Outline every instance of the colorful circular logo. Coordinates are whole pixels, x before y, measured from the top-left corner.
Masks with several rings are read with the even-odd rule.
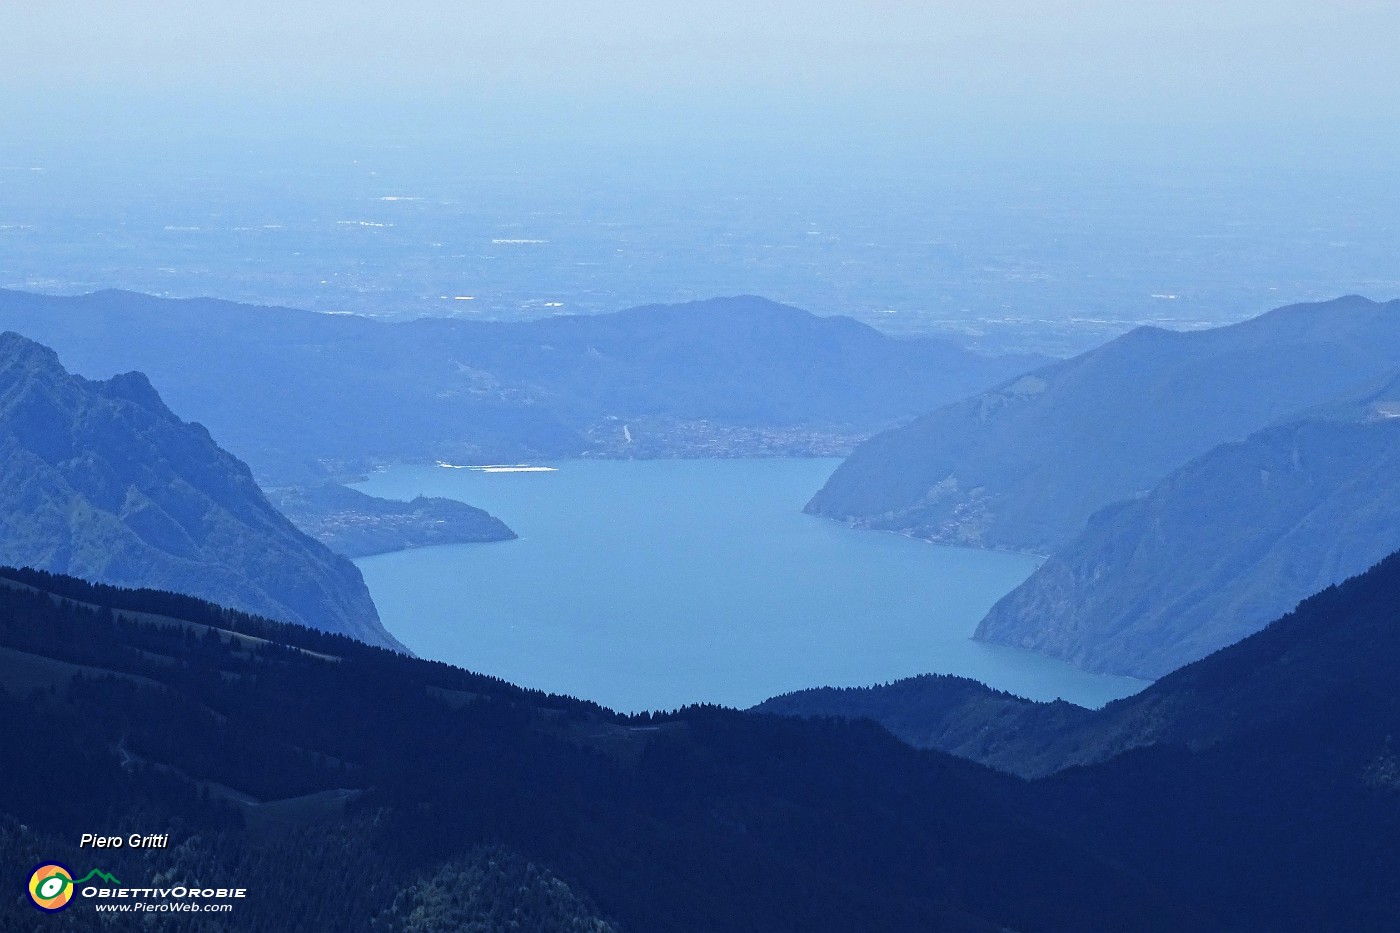
[[[48,912],[58,912],[67,907],[73,897],[74,887],[71,869],[59,863],[45,863],[36,867],[29,878],[28,890],[31,900],[38,909]]]

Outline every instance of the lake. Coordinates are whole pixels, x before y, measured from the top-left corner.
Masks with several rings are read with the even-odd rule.
[[[433,466],[399,466],[374,475],[356,488],[382,497],[446,496],[484,508],[506,521],[521,537],[513,542],[437,546],[357,560],[387,628],[415,653],[545,691],[574,695],[625,711],[672,709],[695,701],[745,707],[780,693],[817,685],[868,685],[926,672],[960,674],[1024,696],[1096,706],[1141,689],[1146,681],[1092,674],[1032,653],[975,642],[968,637],[989,607],[1033,572],[1038,561],[1022,555],[939,546],[888,534],[856,530],[799,511],[839,462],[833,459],[563,461],[553,471],[489,472]]]

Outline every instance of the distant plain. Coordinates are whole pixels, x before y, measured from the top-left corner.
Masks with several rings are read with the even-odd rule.
[[[71,295],[112,287],[174,297],[202,296],[393,318],[456,315],[514,320],[740,294],[758,294],[821,314],[848,314],[895,334],[945,334],[991,352],[1027,350],[1068,356],[1143,323],[1186,329],[1238,321],[1282,304],[1358,292],[1378,299],[1400,294],[1400,277],[1377,275],[1400,249],[1398,189],[1376,174],[1138,163],[1129,168],[1106,160],[931,161],[885,154],[875,162],[815,158],[796,174],[778,157],[750,152],[740,161],[700,150],[650,159],[645,152],[555,153],[388,141],[290,149],[246,144],[233,151],[190,143],[155,155],[103,140],[98,150],[0,141],[0,287]]]

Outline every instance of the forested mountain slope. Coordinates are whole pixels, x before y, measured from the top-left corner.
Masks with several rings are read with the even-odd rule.
[[[172,849],[116,853],[101,866],[130,884],[154,877],[238,880],[251,894],[219,929],[364,929],[372,917],[404,930],[402,910],[417,902],[450,909],[431,888],[478,899],[483,847],[515,853],[568,885],[575,895],[536,907],[645,931],[812,931],[1185,930],[1214,928],[1190,903],[1163,895],[1152,880],[1105,861],[1024,815],[1021,782],[939,753],[915,751],[872,725],[812,723],[695,707],[666,716],[622,717],[587,703],[522,690],[487,677],[365,646],[347,638],[271,623],[170,594],[122,591],[32,572],[3,571],[0,596],[0,742],[26,751],[0,770],[1,855],[92,860],[74,849],[78,834],[94,827],[169,826]],[[550,886],[527,886],[518,867],[505,866],[521,891],[510,897],[536,904]],[[0,906],[6,919],[36,916],[17,889]]]
[[[1266,630],[1097,713],[1043,714],[1000,748],[1055,775],[1028,783],[937,753],[912,750],[871,724],[744,714],[707,707],[634,718],[296,627],[272,624],[170,594],[121,591],[31,572],[1,571],[0,605],[0,742],[27,752],[0,772],[0,848],[9,859],[70,857],[80,827],[157,821],[185,839],[169,852],[124,853],[103,867],[138,877],[235,877],[254,890],[314,890],[312,897],[255,899],[221,929],[357,928],[373,917],[397,931],[413,904],[449,909],[443,891],[485,913],[515,910],[624,930],[1135,930],[1290,931],[1390,929],[1400,917],[1395,838],[1400,828],[1400,690],[1393,675],[1400,658],[1400,556],[1316,596]],[[70,801],[65,807],[34,807],[38,799]],[[1,911],[28,907],[19,895]]]
[[[1400,657],[1400,556],[1395,553],[1360,575],[1311,596],[1263,630],[1163,677],[1140,693],[1091,711],[1064,702],[1040,703],[1015,697],[963,678],[930,675],[867,688],[823,688],[797,692],[765,701],[755,709],[785,715],[866,718],[882,723],[911,744],[944,749],[1024,776],[1043,776],[1071,766],[1098,763],[1130,749],[1159,745],[1198,751],[1226,742],[1248,743],[1255,734],[1280,732],[1313,718],[1328,721],[1346,708],[1357,720],[1355,727],[1371,732],[1385,728],[1400,703],[1400,685],[1393,676]]]

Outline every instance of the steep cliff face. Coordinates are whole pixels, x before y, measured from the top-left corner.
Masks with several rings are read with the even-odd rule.
[[[159,588],[198,596],[235,608],[397,648],[384,627],[355,565],[300,532],[267,502],[244,463],[220,448],[201,425],[183,422],[168,409],[142,373],[129,373],[96,383],[67,373],[52,350],[10,332],[0,338],[0,563],[35,567],[121,586]]]

